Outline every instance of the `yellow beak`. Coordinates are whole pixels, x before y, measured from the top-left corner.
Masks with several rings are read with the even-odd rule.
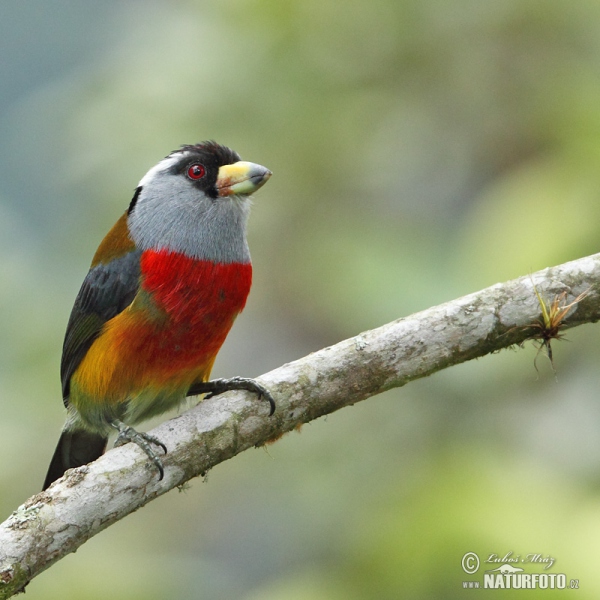
[[[233,195],[250,195],[261,187],[271,177],[272,172],[263,166],[253,163],[244,161],[240,161],[233,164],[225,165],[219,169],[216,185],[219,196],[223,197]]]

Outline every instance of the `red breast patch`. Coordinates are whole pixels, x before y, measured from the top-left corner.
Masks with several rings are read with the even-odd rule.
[[[237,263],[225,264],[193,259],[181,254],[165,250],[156,251],[150,250],[144,252],[141,259],[142,286],[150,294],[157,305],[165,311],[174,322],[184,322],[190,325],[200,321],[204,322],[225,319],[240,312],[244,307],[250,290],[252,279],[252,267],[250,263],[243,264]]]

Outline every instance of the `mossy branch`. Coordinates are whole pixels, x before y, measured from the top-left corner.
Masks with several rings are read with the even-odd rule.
[[[277,412],[270,418],[268,404],[245,392],[232,392],[205,401],[189,411],[160,425],[151,432],[165,443],[169,451],[164,459],[165,477],[159,482],[155,469],[141,450],[132,444],[111,450],[92,464],[70,471],[47,490],[30,498],[0,525],[0,600],[21,591],[38,574],[69,553],[74,551],[92,536],[164,493],[243,451],[276,438],[302,424],[377,394],[448,367],[537,337],[545,343],[540,297],[549,305],[557,298],[564,297],[564,307],[556,301],[558,311],[572,303],[566,315],[563,309],[556,331],[600,319],[600,253],[485,289],[388,324],[314,353],[261,376],[258,380],[270,389],[277,401]]]

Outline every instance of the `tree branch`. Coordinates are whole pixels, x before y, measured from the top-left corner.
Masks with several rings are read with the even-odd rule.
[[[598,320],[600,316],[600,253],[492,287],[393,322],[309,355],[261,376],[258,380],[270,389],[277,402],[277,412],[270,418],[268,404],[245,392],[233,392],[204,401],[189,411],[160,425],[151,432],[165,443],[169,451],[164,459],[165,477],[159,482],[155,469],[141,450],[132,444],[112,450],[90,465],[71,470],[47,490],[32,497],[0,525],[0,599],[7,598],[24,588],[31,579],[103,529],[164,493],[249,448],[275,439],[302,424],[374,395],[445,368],[525,341],[542,330],[529,325],[540,319],[541,309],[533,284],[548,303],[565,291],[564,307],[584,292],[590,292],[571,308],[562,325],[566,328]]]

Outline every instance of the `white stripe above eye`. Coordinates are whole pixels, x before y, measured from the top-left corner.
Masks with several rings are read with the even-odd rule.
[[[162,160],[148,171],[140,181],[138,186],[142,187],[148,184],[158,175],[168,170],[175,164],[180,161],[183,155],[182,153],[178,152],[177,154],[173,154],[168,156]]]

